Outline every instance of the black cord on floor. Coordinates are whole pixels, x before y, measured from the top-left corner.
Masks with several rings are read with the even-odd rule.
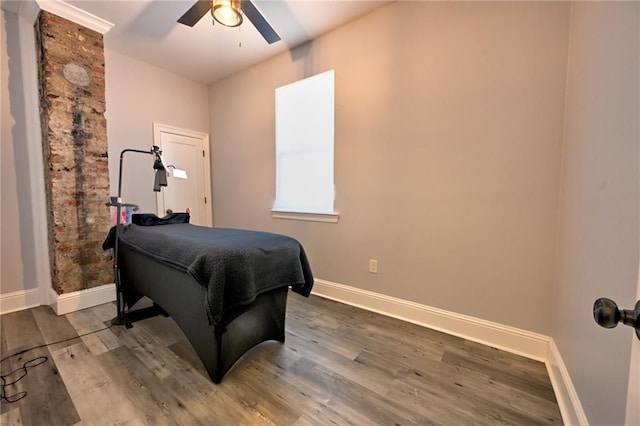
[[[0,394],[0,402],[5,401],[9,403],[14,403],[26,397],[28,392],[22,391],[12,395],[7,395],[6,391],[8,387],[14,385],[24,378],[28,373],[28,368],[35,367],[45,363],[49,358],[46,356],[40,356],[24,362],[21,367],[7,374],[0,374],[1,387]],[[103,328],[76,336],[50,343],[40,345],[25,349],[5,357],[0,360],[0,363],[6,360],[23,354],[33,350],[65,342],[103,331],[112,328],[113,324]],[[19,372],[21,373],[16,379],[10,382],[6,382],[8,378]]]
[[[42,356],[30,360],[23,363],[23,366],[6,375],[0,375],[1,384],[0,399],[2,401],[6,401],[10,403],[16,402],[26,397],[27,393],[25,390],[12,395],[7,395],[6,388],[15,384],[24,378],[28,373],[28,368],[34,367],[42,364],[48,360],[47,356]],[[7,378],[18,372],[22,372],[16,379],[11,382],[7,382]]]

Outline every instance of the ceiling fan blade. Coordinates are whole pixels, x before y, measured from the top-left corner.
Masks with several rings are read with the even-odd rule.
[[[186,13],[179,18],[177,22],[192,27],[211,9],[212,0],[198,0]]]
[[[255,6],[250,0],[243,0],[242,5],[242,9],[245,15],[252,23],[264,38],[268,44],[271,44],[282,39],[280,37],[274,30]]]

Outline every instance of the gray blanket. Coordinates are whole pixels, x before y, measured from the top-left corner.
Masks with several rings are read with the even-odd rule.
[[[120,230],[120,242],[133,250],[143,253],[157,260],[188,272],[194,279],[207,288],[206,310],[211,323],[218,324],[222,321],[225,313],[237,307],[253,302],[257,295],[279,287],[291,286],[293,290],[305,296],[310,294],[313,284],[313,277],[303,246],[295,239],[282,235],[253,231],[202,227],[188,224],[173,224],[169,225],[149,226],[130,225]]]

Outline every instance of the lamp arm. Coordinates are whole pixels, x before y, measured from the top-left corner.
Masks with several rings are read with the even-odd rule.
[[[119,200],[122,195],[122,172],[123,166],[124,154],[128,152],[132,152],[153,155],[154,153],[154,148],[150,149],[152,150],[146,151],[134,149],[128,149],[122,150],[120,154],[119,165],[118,187],[118,191],[117,196]]]

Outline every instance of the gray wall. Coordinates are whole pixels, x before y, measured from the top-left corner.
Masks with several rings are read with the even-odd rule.
[[[119,157],[121,150],[129,148],[147,150],[153,145],[153,122],[205,133],[209,132],[208,94],[206,86],[192,81],[110,50],[107,43],[105,51],[107,120],[107,134],[109,145],[110,176],[112,195],[117,194]],[[153,185],[153,157],[139,154],[125,154],[123,173],[123,201],[138,204],[143,212],[156,212],[156,193],[152,191]]]
[[[552,289],[568,36],[568,3],[464,3],[400,2],[391,4],[294,50],[215,83],[210,88],[214,226],[270,230],[298,237],[308,250],[315,277],[546,334],[551,330],[549,298]],[[336,121],[335,154],[336,209],[341,213],[338,225],[273,219],[269,214],[274,200],[274,89],[280,86],[331,68],[336,69]],[[379,274],[368,274],[368,259],[378,259]]]
[[[557,285],[554,293],[555,312],[552,336],[563,358],[589,420],[592,425],[622,425],[624,418],[631,346],[633,334],[627,327],[605,330],[597,326],[591,316],[591,306],[597,297],[612,297],[621,307],[630,308],[635,303],[636,285],[638,277],[638,222],[640,115],[639,68],[640,6],[637,2],[619,3],[609,2],[601,3],[579,2],[572,5],[565,136],[563,150]]]
[[[2,35],[0,39],[0,93],[1,107],[0,111],[1,127],[0,153],[1,187],[0,232],[1,237],[0,282],[0,293],[4,294],[18,291],[34,289],[38,286],[34,264],[34,241],[31,210],[32,205],[29,193],[29,167],[27,143],[28,134],[24,85],[22,81],[21,64],[28,59],[35,61],[35,52],[32,58],[24,58],[29,52],[20,51],[19,38],[25,34],[18,27],[23,24],[15,14],[3,11],[0,16],[0,30]],[[33,30],[30,35],[34,46]]]
[[[1,196],[0,227],[1,245],[0,249],[1,253],[0,291],[4,293],[21,290],[21,284],[23,280],[21,252],[21,244],[19,232],[19,227],[15,225],[18,218],[17,180],[15,164],[11,159],[15,158],[15,149],[13,145],[13,133],[18,131],[9,100],[9,56],[7,43],[2,42],[0,46],[0,97],[1,103],[0,108],[1,130],[0,138],[1,142],[0,150],[1,186],[0,192]],[[1,33],[0,40],[6,40],[7,34],[7,26],[11,27],[18,18],[14,15],[2,11],[0,17],[0,29]],[[16,54],[15,50],[12,54]]]

